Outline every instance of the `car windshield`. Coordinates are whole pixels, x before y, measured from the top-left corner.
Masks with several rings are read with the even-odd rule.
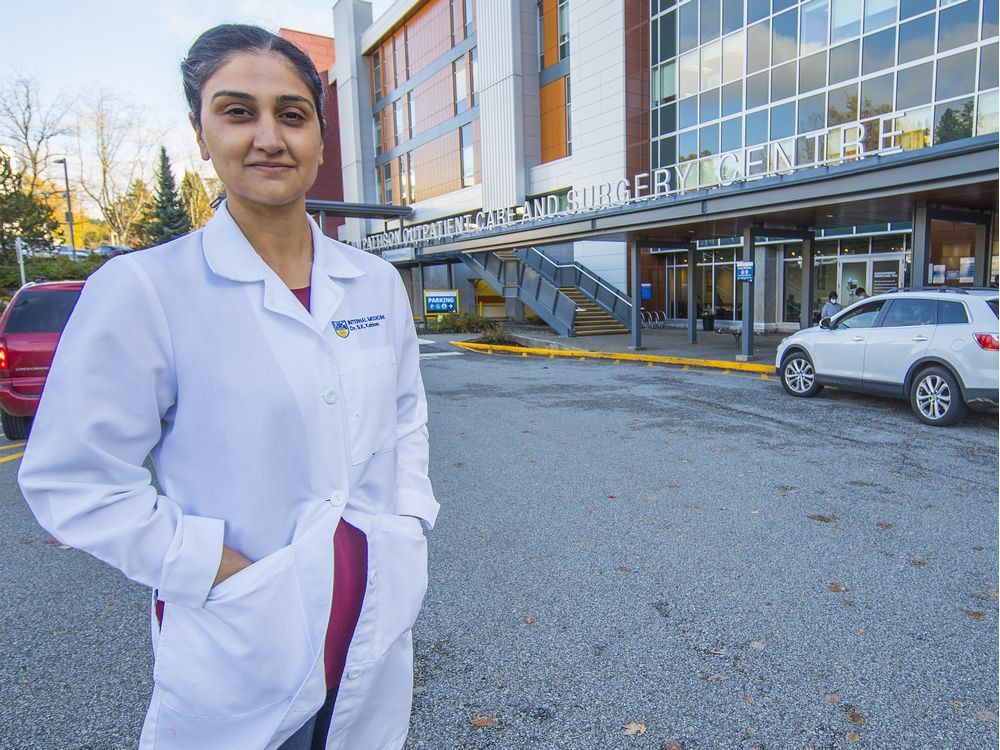
[[[78,299],[80,290],[65,290],[26,292],[19,295],[15,302],[6,326],[4,330],[4,334],[21,333],[58,333],[62,331]]]

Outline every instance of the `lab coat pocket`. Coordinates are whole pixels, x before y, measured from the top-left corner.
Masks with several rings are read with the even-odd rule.
[[[192,608],[170,602],[166,606],[153,677],[161,692],[163,702],[178,713],[207,718],[225,718],[251,713],[263,707],[291,699],[307,676],[317,653],[308,629],[292,547],[285,547],[244,569],[212,589],[203,607]]]
[[[380,516],[378,537],[375,552],[375,564],[376,582],[374,588],[377,604],[375,641],[376,653],[379,658],[405,633],[411,629],[421,608],[428,584],[428,555],[427,542],[420,521],[411,517],[387,514]]]
[[[355,465],[365,462],[375,455],[392,450],[396,443],[396,366],[395,351],[392,346],[379,346],[366,349],[354,350],[339,358],[351,448],[351,462]]]

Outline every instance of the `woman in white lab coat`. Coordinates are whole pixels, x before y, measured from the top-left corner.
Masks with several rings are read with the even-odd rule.
[[[139,747],[169,750],[342,748],[356,750],[400,749],[407,733],[412,691],[412,628],[427,584],[425,528],[433,526],[438,508],[429,481],[426,406],[408,297],[397,272],[383,260],[325,237],[305,213],[305,196],[322,161],[323,85],[309,59],[293,45],[257,27],[221,26],[202,34],[181,67],[202,158],[211,159],[228,195],[206,227],[165,245],[113,259],[89,279],[57,350],[19,475],[22,491],[40,523],[62,542],[92,553],[154,591],[151,624],[155,660],[153,692]],[[159,486],[142,465],[149,457]]]

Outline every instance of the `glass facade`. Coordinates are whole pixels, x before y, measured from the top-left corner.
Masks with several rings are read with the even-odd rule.
[[[858,120],[867,126],[866,149],[877,149],[878,116],[897,112],[896,129],[903,131],[898,143],[905,151],[998,131],[997,0],[731,0],[651,0],[650,48],[651,58],[651,168],[669,167],[682,162],[700,160],[699,168],[687,172],[684,188],[708,187],[720,184],[716,159],[706,157],[772,141],[787,140],[797,153],[806,155],[815,142],[803,135]],[[829,138],[827,149],[839,149],[840,144]]]

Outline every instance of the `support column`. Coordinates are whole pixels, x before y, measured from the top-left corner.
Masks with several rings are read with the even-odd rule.
[[[754,291],[755,281],[749,282],[737,282],[743,284],[741,354],[736,358],[745,361],[752,360],[754,351],[753,344],[754,320]],[[756,235],[752,228],[744,229],[742,260],[747,261],[753,261]]]
[[[989,278],[991,261],[990,248],[990,233],[993,222],[987,223],[977,223],[974,254],[975,263],[974,272],[974,286],[981,287],[987,287]]]
[[[449,290],[454,288],[453,277],[453,263],[451,262],[446,263],[447,287]]]
[[[631,344],[628,349],[639,350],[643,349],[641,339],[641,255],[639,243],[635,240],[630,240],[628,245],[631,259]]]
[[[426,328],[427,323],[425,299],[425,285],[424,264],[419,262],[417,266],[418,272],[418,278],[419,296],[417,302],[418,302],[423,326]]]
[[[814,234],[810,232],[803,237],[801,249],[802,265],[801,281],[802,289],[802,298],[800,316],[800,329],[804,329],[812,326],[812,312],[814,304],[815,290],[814,255]]]
[[[687,318],[688,338],[689,343],[697,343],[697,319],[698,315],[697,304],[697,258],[696,245],[693,243],[689,243],[687,252],[688,272],[687,297],[687,306],[688,314]]]
[[[930,214],[924,201],[918,201],[914,206],[912,226],[912,244],[910,278],[910,287],[918,289],[928,285],[928,266],[930,258],[931,224]]]

